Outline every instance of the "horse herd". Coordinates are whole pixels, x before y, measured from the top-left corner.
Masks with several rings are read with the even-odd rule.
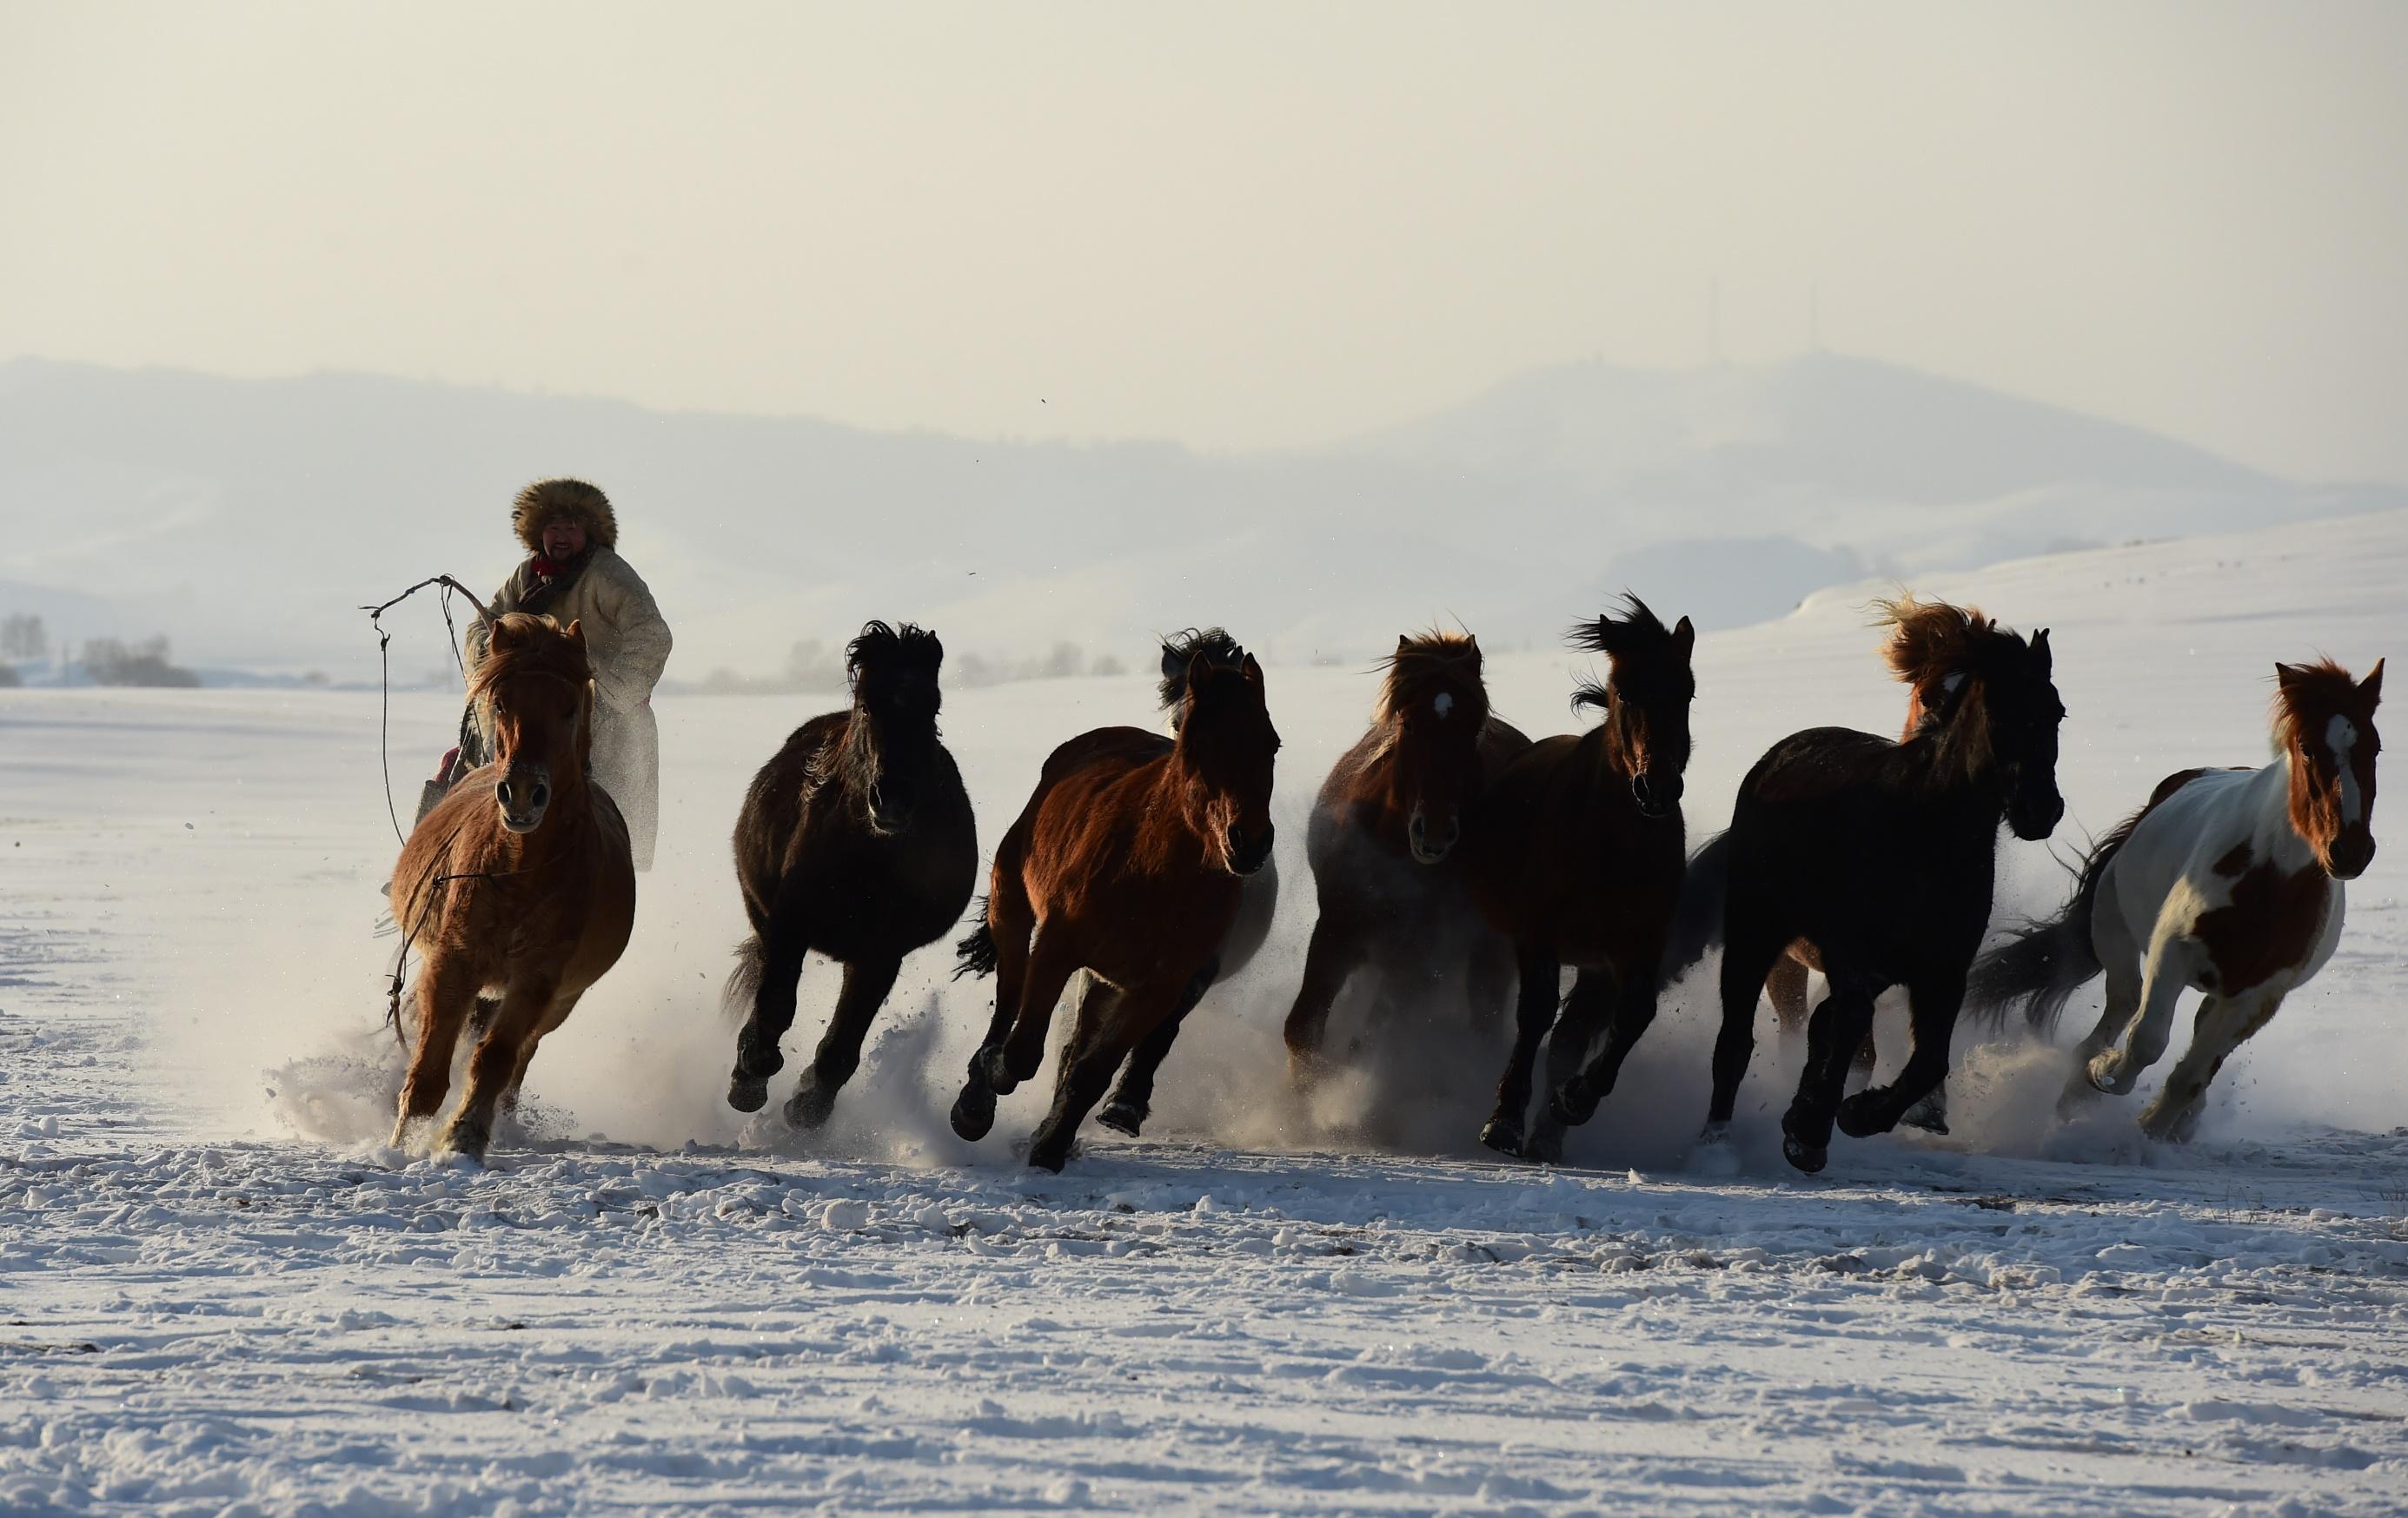
[[[2062,707],[2046,629],[2027,639],[1972,609],[1907,597],[1879,605],[1888,666],[1910,692],[1900,738],[1815,727],[1774,743],[1741,782],[1730,828],[1691,856],[1682,817],[1696,634],[1631,598],[1570,635],[1607,661],[1607,678],[1572,695],[1602,720],[1584,733],[1532,740],[1491,712],[1477,642],[1466,634],[1399,637],[1366,733],[1333,766],[1311,811],[1305,846],[1319,909],[1284,1037],[1297,1086],[1323,1079],[1330,1007],[1363,966],[1459,983],[1471,1018],[1513,1007],[1512,1046],[1481,1140],[1504,1153],[1550,1162],[1604,1099],[1656,1014],[1659,987],[1722,945],[1709,1137],[1725,1128],[1751,1057],[1759,990],[1794,1027],[1813,969],[1828,988],[1806,1023],[1807,1062],[1781,1125],[1791,1164],[1821,1170],[1833,1129],[1862,1137],[1911,1122],[1946,1131],[1942,1084],[1959,1011],[2049,1029],[2075,988],[2104,972],[2106,1012],[2084,1040],[2065,1100],[2126,1092],[2164,1052],[2176,998],[2202,991],[2194,1040],[2141,1119],[2152,1136],[2188,1138],[2221,1061],[2331,955],[2343,924],[2344,886],[2371,862],[2381,662],[2360,681],[2331,662],[2276,666],[2275,760],[2260,770],[2183,770],[2086,853],[2065,909],[1984,952],[2000,823],[2028,841],[2048,838],[2065,811],[2055,777]],[[1278,738],[1257,661],[1218,628],[1163,642],[1161,694],[1170,730],[1100,727],[1056,747],[995,853],[977,929],[960,942],[957,973],[994,976],[996,1005],[950,1115],[963,1138],[985,1137],[1000,1097],[1038,1075],[1066,991],[1076,1009],[1029,1163],[1059,1171],[1086,1116],[1134,1136],[1185,1017],[1266,939],[1277,890],[1270,808]],[[427,812],[405,844],[390,890],[406,955],[416,949],[415,1043],[393,1141],[412,1144],[442,1107],[461,1031],[476,1035],[464,1095],[437,1147],[481,1156],[537,1047],[623,952],[633,924],[635,881],[618,808],[585,774],[593,686],[580,627],[512,613],[498,618],[470,691],[496,757]],[[802,1128],[826,1121],[905,956],[953,929],[975,890],[979,855],[970,798],[939,734],[941,644],[931,631],[872,622],[847,648],[851,706],[806,722],[752,779],[733,837],[737,874],[751,926],[727,996],[743,1014],[727,1100],[744,1112],[766,1105],[810,952],[843,966],[835,1009],[783,1113]],[[1895,985],[1909,994],[1913,1050],[1893,1080],[1844,1095],[1850,1064],[1869,1064],[1874,998]]]

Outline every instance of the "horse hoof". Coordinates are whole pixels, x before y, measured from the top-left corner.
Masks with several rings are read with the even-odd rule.
[[[1864,1094],[1842,1101],[1835,1115],[1836,1124],[1842,1133],[1852,1138],[1864,1138],[1888,1131],[1890,1125],[1882,1122]]]
[[[1062,1173],[1069,1157],[1070,1146],[1068,1142],[1057,1145],[1041,1141],[1032,1144],[1027,1157],[1029,1166],[1054,1174]]]
[[[1019,1080],[1010,1071],[1001,1048],[982,1052],[974,1072],[996,1096],[1006,1096],[1016,1090]]]
[[[760,1110],[767,1100],[768,1081],[767,1076],[756,1079],[738,1073],[731,1077],[727,1098],[730,1108],[747,1113]]]
[[[2127,1095],[2130,1088],[2130,1082],[2123,1077],[2120,1060],[2114,1051],[2097,1055],[2086,1064],[2086,1072],[2088,1083],[2098,1092],[2113,1096]]]
[[[1124,1102],[1114,1101],[1102,1108],[1096,1114],[1096,1122],[1103,1126],[1130,1138],[1140,1138],[1143,1124],[1149,1114],[1147,1110]]]
[[[1522,1147],[1522,1157],[1536,1163],[1553,1165],[1561,1164],[1564,1151],[1564,1129],[1558,1124],[1543,1122],[1528,1137]]]
[[[1730,1142],[1730,1124],[1727,1121],[1709,1120],[1700,1130],[1698,1140],[1700,1145],[1725,1145]]]
[[[837,1090],[808,1080],[784,1105],[784,1115],[790,1125],[799,1129],[815,1129],[824,1124],[832,1113],[837,1097]]]
[[[480,1166],[483,1164],[490,1142],[490,1135],[475,1126],[454,1124],[444,1134],[436,1151],[440,1155],[460,1157]]]
[[[1951,1133],[1944,1105],[1928,1098],[1912,1108],[1901,1119],[1902,1124],[1933,1135],[1945,1136]]]
[[[1560,1086],[1551,1098],[1550,1110],[1555,1119],[1567,1127],[1583,1125],[1593,1118],[1600,1100],[1584,1077],[1576,1076]]]
[[[984,1138],[992,1128],[996,1113],[996,1097],[991,1089],[974,1082],[965,1087],[951,1109],[950,1123],[956,1135],[967,1141],[975,1142]]]
[[[1480,1133],[1480,1142],[1487,1148],[1510,1157],[1521,1158],[1523,1153],[1523,1137],[1518,1128],[1502,1118],[1491,1118]]]
[[[1828,1146],[1807,1144],[1796,1137],[1784,1133],[1784,1155],[1795,1168],[1806,1174],[1815,1174],[1824,1169],[1828,1162]]]

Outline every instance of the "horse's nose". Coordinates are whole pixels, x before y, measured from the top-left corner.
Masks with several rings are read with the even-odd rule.
[[[1676,775],[1654,781],[1645,772],[1632,776],[1631,787],[1634,800],[1641,814],[1651,819],[1662,817],[1679,803],[1685,788],[1683,779]]]
[[[1257,871],[1268,857],[1273,830],[1268,823],[1258,836],[1251,835],[1240,824],[1232,823],[1226,830],[1225,841],[1229,868],[1238,875],[1250,875]]]

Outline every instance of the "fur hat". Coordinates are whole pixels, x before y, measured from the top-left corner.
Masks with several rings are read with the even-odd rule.
[[[607,548],[615,548],[616,525],[614,511],[603,491],[580,480],[560,478],[530,483],[517,494],[512,509],[512,525],[520,540],[530,553],[540,553],[542,528],[552,522],[566,519],[583,525],[590,544]]]

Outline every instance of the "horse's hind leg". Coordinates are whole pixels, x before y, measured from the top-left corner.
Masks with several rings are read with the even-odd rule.
[[[391,1144],[396,1148],[408,1147],[414,1128],[432,1118],[440,1109],[448,1090],[452,1055],[462,1027],[477,999],[473,977],[458,966],[458,962],[438,951],[423,965],[417,985],[418,1038],[402,1088]]]
[[[1483,1145],[1517,1158],[1521,1154],[1534,1065],[1539,1042],[1553,1024],[1558,1008],[1560,962],[1546,949],[1522,948],[1517,951],[1517,972],[1520,980],[1513,1045],[1498,1086],[1494,1109],[1479,1138]]]
[[[988,926],[996,950],[996,997],[988,1027],[969,1060],[965,1081],[950,1112],[950,1124],[958,1137],[975,1143],[992,1130],[998,1090],[992,1082],[990,1073],[999,1063],[1002,1045],[1015,1015],[1029,965],[1034,915],[1015,869],[1008,869],[1000,855],[993,874],[988,906]]]
[[[1829,993],[1810,1018],[1808,1056],[1796,1096],[1782,1120],[1784,1154],[1795,1167],[1807,1173],[1818,1172],[1825,1167],[1833,1117],[1842,1096],[1850,1058],[1870,1023],[1876,989],[1826,960]]]
[[[513,1115],[519,1104],[525,1077],[541,1040],[556,1030],[566,1019],[582,995],[582,991],[573,994],[565,993],[555,996],[550,1010],[538,1024],[521,1044],[509,1081],[500,1097],[501,1112]],[[501,1001],[490,998],[479,1001],[481,1015],[475,1024],[480,1031],[489,1026],[500,1010]]]
[[[1853,1138],[1891,1131],[1908,1111],[1941,1088],[1947,1073],[1954,1030],[1965,991],[1965,975],[1960,972],[1932,976],[1909,983],[1913,1052],[1899,1076],[1889,1085],[1870,1087],[1841,1102],[1837,1111],[1838,1127]]]
[[[1718,983],[1722,1018],[1712,1060],[1713,1080],[1709,1113],[1703,1133],[1706,1141],[1720,1141],[1732,1120],[1737,1095],[1752,1061],[1758,986],[1767,984],[1777,968],[1787,963],[1798,966],[1794,982],[1802,1024],[1806,967],[1787,958],[1787,938],[1777,926],[1766,926],[1757,920],[1763,910],[1734,896],[1727,911],[1727,943]]]
[[[1563,1095],[1580,1081],[1582,1093],[1585,1091],[1588,1053],[1613,1014],[1616,981],[1611,971],[1587,967],[1577,972],[1572,988],[1560,1008],[1547,1042],[1543,1089],[1552,1096],[1542,1106],[1521,1149],[1523,1157],[1549,1165],[1561,1161],[1566,1128],[1586,1121],[1594,1113],[1598,1097],[1592,1094],[1582,1098],[1582,1110],[1568,1111]]]
[[[2142,1113],[2140,1123],[2144,1134],[2161,1141],[2186,1142],[2194,1136],[2203,1109],[2206,1089],[2231,1053],[2275,1014],[2283,1001],[2281,995],[2260,991],[2229,998],[2207,996],[2198,1011],[2191,1045],[2169,1073],[2160,1091]]]
[[[1784,1040],[1803,1034],[1810,1010],[1808,991],[1810,970],[1804,962],[1785,951],[1777,956],[1764,980],[1765,991],[1774,1009],[1777,1025]]]
[[[783,1110],[788,1122],[798,1128],[816,1128],[828,1121],[838,1092],[858,1067],[862,1046],[875,1018],[899,973],[900,960],[897,956],[848,963],[844,967],[842,985],[828,1025],[817,1048],[812,1064]]]
[[[2093,950],[2103,968],[2105,979],[2105,1006],[2096,1025],[2075,1047],[2072,1071],[2057,1108],[2060,1116],[2070,1115],[2099,1095],[2087,1077],[2091,1060],[2114,1045],[2140,1009],[2146,982],[2143,950],[2121,910],[2103,899],[2093,908],[2090,928]]]
[[[761,960],[752,1010],[739,1033],[727,1100],[738,1111],[757,1111],[767,1103],[768,1081],[781,1069],[784,1062],[780,1045],[796,1015],[797,984],[809,949],[809,929],[803,914],[803,889],[791,874],[781,881],[758,935]]]
[[[1194,1010],[1212,984],[1218,970],[1217,961],[1208,965],[1185,985],[1170,1013],[1135,1046],[1113,1094],[1096,1116],[1099,1124],[1132,1138],[1140,1137],[1144,1121],[1150,1116],[1150,1103],[1159,1067],[1170,1051],[1187,1016]]]

